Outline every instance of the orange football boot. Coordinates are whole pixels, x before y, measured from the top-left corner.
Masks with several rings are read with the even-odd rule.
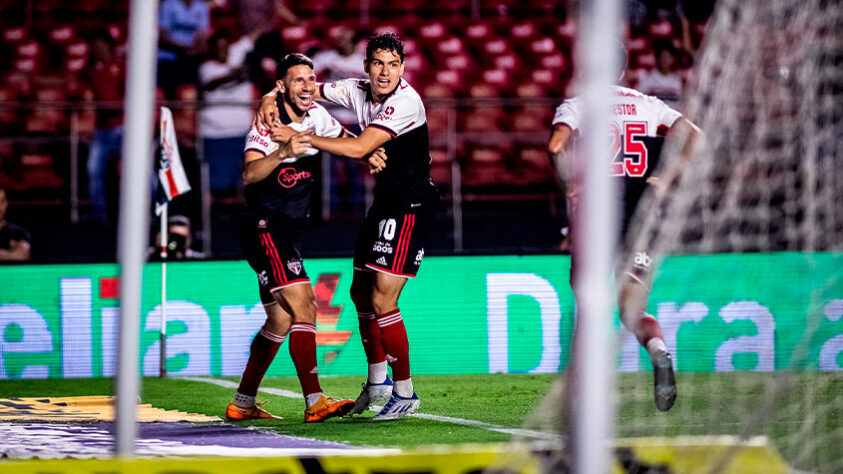
[[[230,402],[226,409],[225,417],[230,420],[242,421],[245,420],[270,419],[283,419],[282,417],[270,414],[262,408],[266,401],[257,403],[250,407],[244,408],[237,406]]]
[[[321,396],[315,404],[305,410],[304,419],[305,423],[315,423],[322,422],[333,417],[341,417],[347,414],[354,406],[355,402],[352,400],[342,400]]]

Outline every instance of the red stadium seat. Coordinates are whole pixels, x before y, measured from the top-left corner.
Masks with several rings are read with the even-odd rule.
[[[548,88],[537,83],[531,82],[520,82],[516,87],[514,92],[516,97],[523,98],[545,97],[547,94]]]
[[[567,41],[571,42],[577,37],[578,33],[578,25],[570,20],[568,20],[563,23],[559,24],[556,29],[556,36]]]
[[[422,25],[419,29],[419,39],[427,42],[443,40],[447,34],[447,29],[444,23],[440,21],[435,21]]]
[[[431,163],[431,177],[435,183],[440,184],[440,192],[444,192],[444,194],[450,194],[451,170],[451,163],[447,151],[444,149],[430,149]]]
[[[17,72],[29,74],[34,73],[37,69],[37,63],[35,59],[29,58],[22,58],[16,59],[13,63],[13,70]]]
[[[519,132],[525,132],[534,133],[539,132],[546,133],[546,130],[549,130],[552,119],[552,113],[548,114],[546,111],[547,108],[541,108],[529,106],[514,108],[509,114],[511,124],[509,127],[512,131]]]
[[[568,61],[565,55],[561,53],[556,53],[545,56],[542,56],[539,60],[538,66],[544,69],[548,69],[558,71],[568,71]]]
[[[518,184],[525,186],[531,186],[544,185],[549,187],[555,184],[554,170],[551,164],[547,151],[544,147],[534,146],[526,146],[524,147],[516,147],[515,154],[515,164],[513,168],[517,177]]]
[[[508,71],[512,71],[519,67],[521,63],[518,56],[512,53],[508,53],[495,57],[492,65],[493,65],[495,69],[500,70]]]
[[[626,47],[629,53],[630,54],[634,54],[643,53],[651,50],[651,45],[649,39],[645,37],[631,37],[626,43]]]
[[[666,19],[662,19],[652,23],[648,27],[648,33],[652,38],[656,38],[660,39],[669,38],[675,35],[675,31],[674,27],[672,23]]]
[[[549,37],[539,37],[529,42],[529,51],[535,56],[541,56],[554,54],[559,52],[559,48],[553,38]]]
[[[460,38],[456,37],[450,37],[438,42],[436,47],[436,51],[440,54],[446,55],[450,55],[461,54],[465,52],[465,47],[463,42]]]
[[[36,133],[57,134],[66,130],[68,125],[67,114],[63,107],[55,105],[50,105],[45,103],[63,101],[67,99],[65,91],[53,87],[36,90],[33,98],[37,102],[36,107],[26,119],[24,127],[27,132]]]
[[[4,30],[2,35],[4,43],[19,43],[24,41],[27,37],[26,30],[22,27],[12,27]]]
[[[15,52],[17,57],[22,58],[36,58],[40,55],[41,47],[37,41],[33,40],[28,40],[20,43],[16,45]]]
[[[65,56],[72,58],[87,58],[89,51],[89,44],[82,40],[79,40],[68,43],[65,49]]]
[[[449,116],[449,109],[445,107],[429,107],[426,111],[426,115],[429,131],[432,134],[442,134],[447,133]],[[436,98],[436,96],[426,96],[426,98]],[[445,98],[449,96],[437,96]]]
[[[470,70],[474,67],[474,65],[470,57],[466,54],[457,54],[459,55],[446,56],[444,59],[444,64],[449,70],[463,72]]]
[[[656,64],[656,58],[653,52],[650,51],[645,53],[640,54],[630,55],[630,64],[633,68],[637,68],[650,69],[654,68]]]
[[[505,150],[495,147],[485,145],[471,148],[467,151],[465,163],[462,170],[461,179],[463,187],[473,187],[511,185],[516,182],[516,178],[506,164],[505,157],[506,155]]]
[[[469,132],[480,132],[485,133],[494,132],[502,129],[501,124],[505,118],[503,109],[495,105],[481,106],[471,108],[461,115],[461,130]]]
[[[50,33],[50,40],[54,43],[67,43],[75,39],[75,30],[72,26],[68,25],[64,25],[59,27],[54,28]]]

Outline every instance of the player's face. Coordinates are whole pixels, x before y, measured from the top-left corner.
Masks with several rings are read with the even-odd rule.
[[[289,69],[286,76],[283,81],[278,81],[277,86],[287,102],[300,112],[307,111],[313,104],[313,94],[316,89],[316,79],[312,68],[306,65],[296,65]]]
[[[396,52],[379,49],[373,53],[371,58],[366,61],[365,68],[369,76],[371,83],[372,94],[376,100],[390,93],[396,88],[401,77],[404,71],[404,64],[399,56]]]

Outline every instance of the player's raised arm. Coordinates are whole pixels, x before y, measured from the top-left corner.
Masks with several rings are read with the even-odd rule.
[[[671,185],[677,181],[685,169],[692,160],[695,149],[702,143],[703,137],[702,131],[693,123],[684,117],[679,117],[670,128],[669,134],[679,137],[682,142],[682,147],[679,153],[678,159],[674,160],[658,177],[651,177],[648,182],[657,187],[657,193],[661,195],[668,191]]]

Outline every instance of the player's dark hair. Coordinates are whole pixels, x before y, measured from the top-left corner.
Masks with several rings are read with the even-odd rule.
[[[311,59],[302,53],[291,53],[283,57],[276,67],[276,78],[284,80],[289,69],[295,66],[301,65],[305,65],[313,69],[313,63]]]
[[[399,56],[403,64],[405,55],[403,42],[398,36],[392,33],[385,33],[373,36],[369,40],[366,49],[366,60],[368,61],[372,60],[374,53],[379,50],[393,52]]]

